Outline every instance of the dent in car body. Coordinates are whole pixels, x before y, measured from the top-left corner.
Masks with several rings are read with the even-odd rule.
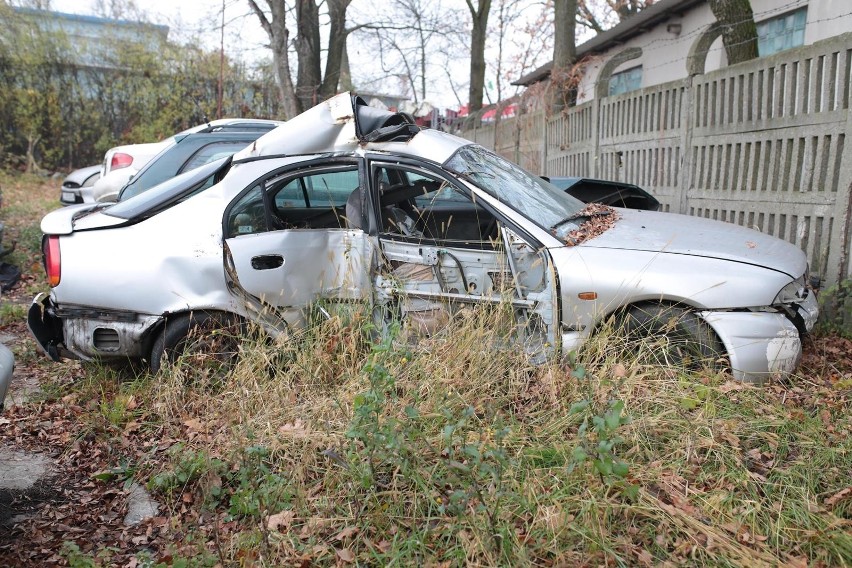
[[[708,311],[699,313],[718,335],[727,350],[735,379],[751,382],[760,382],[773,376],[784,375],[793,371],[801,356],[801,340],[795,325],[781,313],[743,311],[735,312],[716,312]]]
[[[362,230],[328,229],[323,230],[294,230],[262,233],[227,239],[226,242],[234,271],[231,281],[244,292],[271,310],[281,310],[289,326],[301,327],[303,320],[302,308],[316,300],[349,301],[371,301],[373,245]],[[258,258],[275,258],[273,265],[258,268]]]
[[[82,318],[63,318],[65,348],[86,361],[119,354],[123,357],[146,357],[151,333],[165,319],[161,316],[147,316],[136,314],[132,321],[116,321]]]

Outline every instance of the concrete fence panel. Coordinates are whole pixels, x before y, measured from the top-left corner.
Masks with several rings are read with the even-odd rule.
[[[462,131],[461,135],[496,151],[534,172],[555,176],[576,175],[626,181],[649,189],[663,204],[663,209],[746,225],[795,243],[807,253],[812,269],[830,284],[850,276],[850,225],[852,214],[852,145],[845,139],[852,130],[852,34],[845,35],[708,73],[615,96],[598,98],[550,117],[539,111],[500,121],[499,125]]]

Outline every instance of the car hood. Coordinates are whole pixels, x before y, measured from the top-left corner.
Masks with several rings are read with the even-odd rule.
[[[580,245],[584,247],[644,251],[720,259],[757,266],[785,273],[793,278],[801,276],[807,268],[806,256],[798,247],[780,239],[741,226],[699,217],[667,213],[617,208],[620,218],[611,229],[599,236]]]

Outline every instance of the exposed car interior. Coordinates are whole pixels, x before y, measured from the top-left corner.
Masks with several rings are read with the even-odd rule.
[[[356,164],[345,164],[313,169],[296,175],[289,174],[261,182],[247,193],[232,207],[227,226],[228,237],[274,230],[299,229],[365,228],[365,209]],[[490,243],[498,238],[496,218],[460,189],[447,181],[415,168],[374,164],[372,180],[381,220],[380,233],[409,238],[474,243]]]
[[[447,181],[419,170],[383,165],[374,167],[374,179],[379,189],[379,205],[382,212],[382,230],[386,233],[444,241],[488,243],[498,239],[496,218],[472,199],[466,192]]]

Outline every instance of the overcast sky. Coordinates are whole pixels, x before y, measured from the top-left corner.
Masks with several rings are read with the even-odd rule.
[[[220,32],[223,4],[222,0],[138,0],[137,3],[152,22],[170,26],[171,39],[183,40],[196,38],[210,49],[218,49],[220,41]],[[268,49],[264,46],[266,39],[265,34],[258,24],[256,16],[249,14],[248,4],[246,0],[225,0],[225,50],[233,54],[244,54],[248,58],[264,57],[269,55]],[[96,15],[97,0],[51,0],[52,9],[63,12],[88,15]]]
[[[210,50],[219,49],[223,4],[225,17],[225,30],[224,43],[226,52],[237,58],[250,62],[271,57],[265,32],[261,28],[255,15],[250,12],[247,0],[203,0],[135,0],[150,21],[170,26],[170,39],[182,42],[189,40],[197,41]],[[376,68],[376,59],[369,46],[362,41],[349,40],[349,49],[354,81],[361,89],[380,90],[388,94],[405,94],[402,87],[386,79],[381,86],[364,85],[365,76]],[[438,107],[458,108],[457,100],[447,81],[445,72],[433,72],[430,77],[427,99]],[[97,15],[97,0],[51,0],[52,9],[63,12],[90,15]],[[457,87],[462,83],[460,97],[465,101],[467,96],[466,78],[469,72],[467,54],[463,53],[452,64],[452,74]],[[443,5],[466,9],[464,0],[444,0]],[[369,0],[369,10],[376,10],[383,0]],[[358,5],[352,8],[362,9],[366,7]],[[296,64],[293,57],[290,64]]]

